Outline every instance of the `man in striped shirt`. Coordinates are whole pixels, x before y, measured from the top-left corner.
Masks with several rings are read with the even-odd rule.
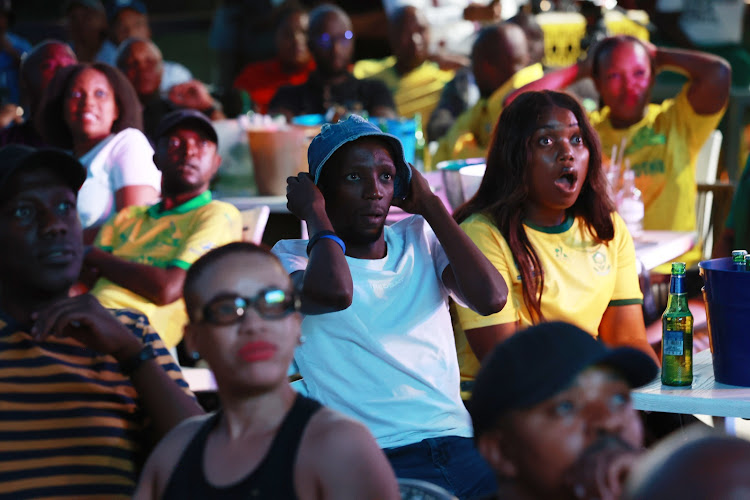
[[[82,231],[76,211],[76,194],[86,175],[79,162],[63,152],[12,145],[0,149],[0,356],[0,498],[66,498],[90,496],[113,498],[131,498],[140,462],[152,444],[183,419],[203,412],[189,392],[180,371],[143,315],[125,311],[108,311],[89,295],[68,298],[68,290],[78,277],[83,257]]]

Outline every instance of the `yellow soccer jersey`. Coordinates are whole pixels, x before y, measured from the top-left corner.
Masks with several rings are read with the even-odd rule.
[[[641,192],[645,207],[644,230],[659,230],[692,231],[696,229],[696,203],[697,190],[695,176],[695,161],[702,146],[719,123],[725,110],[709,115],[697,115],[687,99],[687,90],[685,87],[675,98],[666,100],[660,105],[650,104],[645,118],[626,129],[614,129],[609,120],[609,107],[591,114],[591,121],[598,133],[601,141],[603,154],[609,156],[614,146],[620,148],[624,137],[626,141],[624,158],[628,160],[636,176],[636,186]],[[686,260],[689,266],[700,259],[700,244],[677,260]]]
[[[185,270],[201,256],[213,248],[242,239],[242,225],[240,213],[233,205],[213,200],[209,191],[173,209],[161,213],[159,204],[148,207],[142,206],[125,208],[103,226],[94,245],[128,261],[155,266],[160,268],[177,267]],[[174,347],[181,339],[187,318],[183,299],[164,306],[160,306],[104,278],[100,278],[91,291],[106,308],[133,309],[145,314],[168,348]]]
[[[460,115],[445,135],[439,142],[438,149],[434,158],[434,162],[455,159],[462,159],[486,156],[492,133],[502,111],[504,99],[513,91],[544,76],[542,64],[536,63],[520,70],[509,79],[487,99],[481,99],[471,108]]]
[[[426,122],[438,103],[443,88],[454,76],[454,71],[442,70],[435,62],[427,61],[406,74],[401,75],[395,70],[396,56],[391,56],[381,60],[362,60],[355,63],[353,71],[354,76],[359,79],[372,78],[382,80],[392,93],[398,115],[411,118],[418,112]]]
[[[623,221],[617,214],[613,214],[615,238],[607,243],[596,243],[580,218],[570,217],[557,227],[538,227],[526,222],[524,226],[529,239],[539,258],[544,272],[544,286],[541,303],[541,311],[547,321],[564,321],[577,325],[594,336],[598,336],[599,323],[607,307],[642,303],[642,294],[639,287],[633,241]],[[488,316],[482,316],[467,308],[456,307],[461,327],[456,329],[456,342],[462,378],[473,378],[480,366],[467,341],[463,330],[519,321],[522,328],[532,325],[531,315],[523,300],[521,277],[508,244],[494,224],[484,215],[474,214],[461,224],[462,228],[499,271],[507,284],[509,291],[506,306],[498,313]]]

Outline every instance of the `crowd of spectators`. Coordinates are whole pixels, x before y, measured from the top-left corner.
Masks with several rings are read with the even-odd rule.
[[[645,448],[681,425],[666,417],[655,430],[654,419],[633,409],[629,390],[647,384],[657,375],[662,353],[650,343],[642,304],[649,291],[637,262],[634,239],[611,197],[609,151],[619,148],[644,198],[644,229],[694,231],[696,224],[696,157],[728,108],[731,85],[746,85],[745,53],[734,30],[711,38],[705,2],[626,2],[647,10],[661,31],[651,40],[599,32],[575,64],[547,67],[545,31],[534,15],[540,3],[510,0],[218,1],[208,38],[216,54],[214,82],[196,79],[188,61],[167,60],[153,34],[148,2],[140,0],[68,0],[60,7],[66,38],[43,37],[32,44],[14,32],[16,10],[11,0],[0,0],[0,382],[0,494],[16,498],[58,497],[155,498],[400,498],[399,487],[411,479],[460,498],[652,498],[690,477],[697,487],[711,489],[695,460],[700,453],[724,458],[726,467],[747,462],[749,444],[695,430]],[[213,198],[210,186],[221,167],[219,121],[238,118],[240,111],[292,120],[305,114],[318,117],[305,171],[287,178],[286,207],[305,227],[309,238],[274,241],[268,246],[243,242],[243,219],[234,204]],[[448,207],[424,175],[440,161],[455,161],[483,157],[486,169],[477,191],[459,206]],[[713,250],[717,258],[748,245],[750,172],[745,168],[724,230]],[[180,368],[200,360],[213,374],[218,399],[210,406],[191,392]],[[407,146],[383,124],[397,120],[413,122],[422,145],[416,168],[406,156]],[[664,70],[679,71],[687,81],[673,98],[652,104],[651,92]],[[735,26],[741,2],[720,2],[715,13],[725,26]],[[601,20],[601,2],[552,2],[573,5]],[[678,259],[694,266],[702,253],[701,242]],[[745,488],[740,475],[726,475],[722,489]],[[385,221],[392,207],[406,214],[399,222]]]

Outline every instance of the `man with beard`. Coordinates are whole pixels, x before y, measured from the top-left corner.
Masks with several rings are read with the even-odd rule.
[[[496,498],[517,500],[540,498],[570,499],[585,498],[614,499],[620,497],[627,474],[640,455],[643,445],[643,426],[630,401],[630,389],[650,382],[657,374],[657,366],[647,354],[629,347],[610,349],[576,326],[561,322],[549,322],[540,324],[519,332],[496,346],[479,371],[469,405],[477,448],[495,471],[500,486]]]
[[[287,195],[289,210],[307,223],[311,240],[282,240],[273,248],[301,293],[305,342],[295,350],[295,363],[302,378],[299,390],[327,406],[366,423],[389,459],[398,477],[420,479],[437,484],[463,498],[485,495],[496,489],[492,472],[473,447],[468,416],[460,398],[458,365],[448,307],[449,296],[484,315],[501,310],[508,292],[502,277],[459,227],[424,178],[406,163],[400,141],[357,115],[333,125],[324,125],[308,149],[309,172],[288,178]],[[386,227],[387,212],[394,203],[413,216]]]
[[[178,110],[164,116],[157,130],[154,162],[162,173],[162,201],[152,206],[129,207],[121,211],[103,226],[93,247],[86,253],[84,281],[90,281],[90,275],[99,278],[91,291],[106,307],[129,308],[144,312],[169,347],[174,347],[181,340],[183,327],[187,320],[182,297],[182,287],[188,267],[211,248],[241,239],[241,216],[234,206],[212,199],[209,184],[222,161],[217,152],[217,135],[210,121],[200,112],[193,110]]]

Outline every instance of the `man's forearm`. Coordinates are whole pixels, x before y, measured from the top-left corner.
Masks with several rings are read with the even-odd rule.
[[[85,261],[86,265],[97,268],[101,276],[143,297],[158,305],[164,305],[173,302],[181,297],[182,285],[184,281],[185,271],[175,268],[164,269],[149,265],[130,262],[97,248],[92,248],[87,255]]]
[[[353,291],[353,284],[350,271],[344,253],[337,243],[330,239],[320,239],[311,250],[307,267],[304,273],[302,284],[302,310],[307,314],[319,314],[346,309],[351,303]],[[332,231],[333,228],[326,214],[322,213],[312,215],[306,219],[311,238],[320,231]]]

